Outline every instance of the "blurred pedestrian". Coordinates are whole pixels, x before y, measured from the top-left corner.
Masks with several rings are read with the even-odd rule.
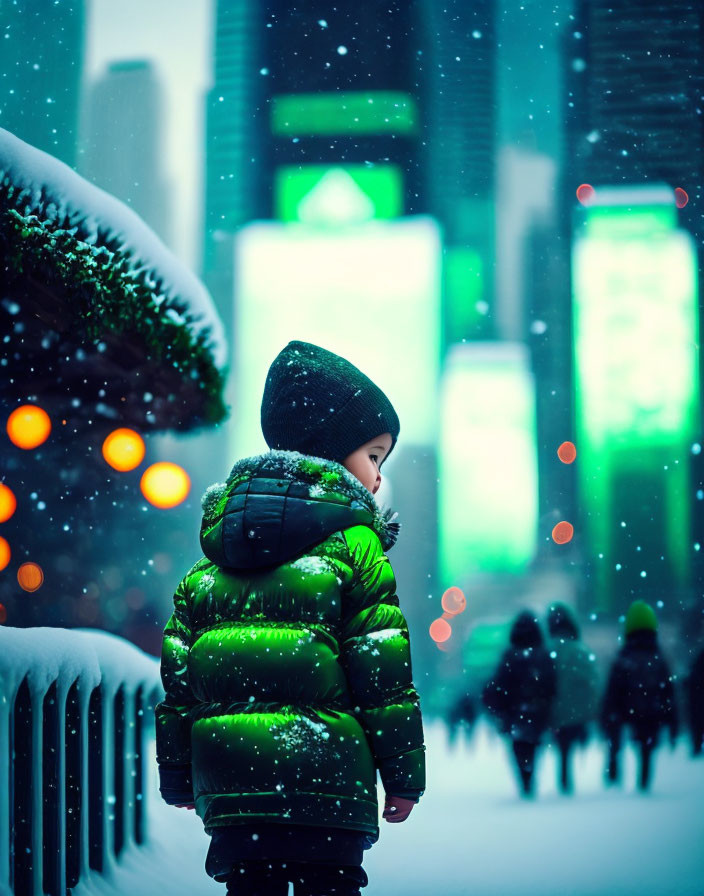
[[[687,681],[687,704],[689,717],[693,756],[702,756],[704,749],[704,648],[702,648],[694,660]]]
[[[500,731],[510,737],[522,796],[528,797],[534,794],[534,774],[537,748],[549,724],[551,705],[555,695],[556,679],[554,665],[544,645],[543,637],[536,615],[530,611],[522,611],[516,618],[510,631],[510,646],[504,651],[494,675],[486,684],[482,693],[482,700],[487,710],[496,717]]]
[[[652,758],[663,726],[669,728],[671,744],[675,746],[678,729],[677,709],[670,667],[660,652],[657,636],[657,620],[652,606],[638,599],[629,607],[625,620],[625,640],[612,665],[601,709],[601,725],[607,739],[609,754],[607,772],[607,783],[614,783],[620,780],[619,757],[624,726],[628,726],[633,739],[640,747],[639,788],[644,791],[650,788],[652,773]]]
[[[595,718],[598,708],[599,693],[598,674],[594,656],[580,640],[579,628],[574,615],[567,605],[558,602],[550,606],[547,617],[549,637],[548,649],[556,667],[556,694],[553,702],[550,723],[554,739],[560,751],[560,767],[558,785],[563,793],[572,792],[573,784],[570,766],[570,753],[575,744],[586,744],[588,737],[588,724]]]
[[[476,721],[478,713],[477,700],[468,690],[464,689],[458,693],[449,708],[446,721],[448,728],[448,742],[450,747],[454,744],[458,734],[461,729],[470,735]]]

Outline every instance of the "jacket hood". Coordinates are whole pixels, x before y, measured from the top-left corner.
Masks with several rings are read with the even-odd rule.
[[[372,494],[340,463],[327,459],[285,450],[273,450],[242,459],[235,464],[226,483],[215,483],[208,488],[202,498],[203,515],[200,533],[201,548],[208,559],[222,567],[250,569],[277,566],[301,554],[336,531],[360,524],[367,525],[377,533],[385,553],[395,544],[400,526],[391,510],[380,508]]]
[[[550,606],[548,613],[548,630],[550,635],[555,638],[566,638],[576,640],[579,638],[579,628],[575,617],[571,609],[565,603],[556,603]]]
[[[543,639],[541,630],[538,621],[533,613],[529,611],[524,611],[519,614],[515,620],[511,629],[510,636],[510,642],[512,646],[522,648],[537,647],[543,645]]]

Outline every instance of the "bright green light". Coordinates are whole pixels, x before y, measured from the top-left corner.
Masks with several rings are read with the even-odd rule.
[[[449,352],[443,380],[440,411],[439,465],[440,469],[439,498],[441,579],[443,587],[464,582],[474,574],[486,572],[521,573],[534,556],[537,533],[537,472],[534,386],[524,346],[499,342],[456,345]]]
[[[446,334],[449,343],[455,342],[479,332],[484,323],[488,305],[482,306],[484,283],[482,258],[479,252],[473,249],[464,247],[446,247],[444,257],[446,298],[445,302]]]
[[[685,431],[692,433],[697,394],[697,361],[694,343],[697,331],[696,255],[690,236],[682,231],[658,233],[649,238],[604,239],[588,236],[577,241],[574,250],[574,282],[575,346],[580,406],[589,441],[600,443],[622,439],[631,444],[667,440]]]
[[[376,221],[327,229],[300,224],[256,223],[241,230],[236,241],[236,290],[233,356],[236,360],[228,399],[233,407],[231,456],[243,456],[267,449],[260,430],[260,405],[268,367],[280,350],[293,338],[316,343],[347,358],[380,386],[394,404],[401,422],[400,441],[410,445],[435,445],[438,392],[441,246],[438,228],[433,219],[416,217],[388,222]]]
[[[672,205],[648,205],[633,207],[615,206],[590,206],[586,220],[586,235],[606,239],[643,235],[651,236],[658,232],[671,231],[677,224],[676,206]]]
[[[381,134],[414,135],[418,128],[418,111],[415,99],[406,93],[389,91],[369,91],[279,95],[271,99],[271,130],[273,135],[287,137],[292,136],[321,135],[326,136],[350,134]]]
[[[621,523],[625,522],[632,544],[652,545],[648,555],[662,555],[681,586],[686,584],[691,565],[688,485],[690,444],[699,429],[699,401],[697,344],[698,326],[697,252],[689,233],[675,229],[675,205],[671,195],[658,208],[644,189],[642,206],[637,205],[638,189],[630,187],[628,208],[624,203],[587,209],[586,225],[573,247],[575,381],[581,515],[589,555],[596,557],[594,587],[598,609],[610,610],[623,602],[625,551]],[[662,511],[657,521],[642,513],[637,487],[662,496]],[[653,570],[652,587],[674,588],[674,582],[659,581]]]
[[[328,166],[322,165],[288,166],[277,168],[275,176],[275,216],[284,221],[308,220],[312,224],[316,219],[339,220],[362,220],[372,218],[394,218],[403,214],[403,187],[401,171],[398,166],[381,164],[370,167],[362,165]],[[313,215],[311,219],[311,204],[313,208]]]

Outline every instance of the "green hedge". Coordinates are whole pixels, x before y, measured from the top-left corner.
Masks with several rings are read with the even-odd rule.
[[[180,377],[196,381],[202,393],[202,407],[193,409],[190,421],[174,421],[173,428],[184,428],[202,423],[216,424],[225,418],[226,410],[222,396],[226,371],[220,371],[214,363],[212,343],[207,329],[194,334],[189,326],[194,319],[189,313],[185,302],[166,297],[144,268],[135,269],[135,261],[115,244],[93,245],[79,236],[79,227],[63,228],[56,222],[20,212],[27,195],[4,182],[0,187],[0,244],[3,250],[5,280],[11,290],[24,282],[29,274],[44,284],[69,311],[71,328],[79,344],[98,344],[107,332],[127,337],[143,348],[146,360],[175,368]]]

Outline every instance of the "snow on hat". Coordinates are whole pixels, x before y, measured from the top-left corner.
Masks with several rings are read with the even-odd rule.
[[[392,438],[392,445],[384,460],[388,458],[396,443],[400,429],[398,417],[390,401],[380,388],[355,366],[342,357],[314,344],[300,341],[291,341],[275,358],[268,371],[261,407],[261,424],[264,437],[270,449],[291,450],[326,458],[340,463],[351,453],[376,436],[389,432]]]
[[[653,609],[647,602],[640,600],[636,600],[630,606],[627,612],[625,622],[625,634],[627,635],[634,631],[641,630],[648,630],[657,631],[657,619]]]

